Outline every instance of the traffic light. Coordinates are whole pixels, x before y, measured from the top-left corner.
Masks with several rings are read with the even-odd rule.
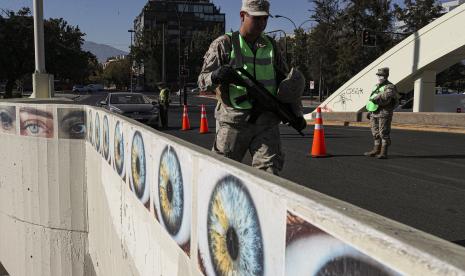
[[[376,33],[366,29],[364,29],[362,33],[362,45],[366,47],[375,47],[376,45]]]

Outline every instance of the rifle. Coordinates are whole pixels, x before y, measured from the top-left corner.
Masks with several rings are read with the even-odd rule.
[[[247,94],[236,98],[236,102],[240,103],[246,100],[250,100],[253,106],[252,111],[252,115],[248,122],[254,123],[260,114],[260,111],[269,111],[273,113],[284,123],[294,128],[300,135],[304,136],[302,131],[306,126],[306,121],[301,117],[296,116],[288,106],[280,101],[273,95],[259,82],[248,72],[243,68],[236,68],[234,71],[234,77],[233,84],[247,88]],[[237,71],[239,71],[243,76],[247,77],[247,80],[242,77]]]

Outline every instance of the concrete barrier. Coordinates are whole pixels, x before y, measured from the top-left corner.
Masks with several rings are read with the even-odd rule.
[[[323,273],[373,275],[465,275],[465,249],[451,243],[285,180],[213,154],[208,151],[99,108],[52,104],[0,103],[2,123],[0,130],[0,153],[3,158],[0,167],[0,261],[11,275],[218,275],[236,273],[240,275],[298,275]]]
[[[433,126],[438,127],[454,127],[465,128],[465,113],[438,113],[434,112],[430,113],[424,112],[418,112],[414,113],[410,112],[395,112],[393,118],[392,123],[402,125],[402,124],[411,125]],[[366,118],[367,112],[323,112],[322,114],[324,121],[353,122],[368,122],[370,121]],[[312,113],[311,119],[316,118],[316,113]]]

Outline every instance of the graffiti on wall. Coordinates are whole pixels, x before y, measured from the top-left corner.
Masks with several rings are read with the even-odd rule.
[[[337,96],[336,101],[332,104],[333,107],[340,106],[345,110],[346,106],[348,103],[353,101],[353,97],[355,97],[360,98],[364,93],[362,88],[348,88],[342,92]]]

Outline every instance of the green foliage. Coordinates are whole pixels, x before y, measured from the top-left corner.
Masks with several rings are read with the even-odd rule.
[[[82,51],[81,47],[85,34],[80,31],[78,27],[71,26],[61,18],[45,20],[44,25],[44,40],[46,64],[47,72],[53,74],[56,79],[66,82],[71,83],[85,82],[89,76],[94,75],[97,62],[96,57],[89,52]],[[22,79],[27,75],[31,76],[34,71],[34,34],[33,21],[29,8],[23,8],[8,18],[0,17],[0,54],[0,79],[7,79],[7,84],[5,97],[11,97],[14,84],[16,80]]]
[[[418,0],[414,1],[410,0],[404,0],[404,8],[401,8],[399,5],[395,4],[394,7],[395,14],[398,20],[403,21],[405,24],[403,31],[407,33],[412,33],[420,29],[442,15],[443,9],[436,0]]]
[[[122,90],[130,86],[131,63],[129,58],[125,58],[123,59],[117,60],[110,62],[107,66],[103,71],[103,79],[109,84],[114,84],[118,90]]]

